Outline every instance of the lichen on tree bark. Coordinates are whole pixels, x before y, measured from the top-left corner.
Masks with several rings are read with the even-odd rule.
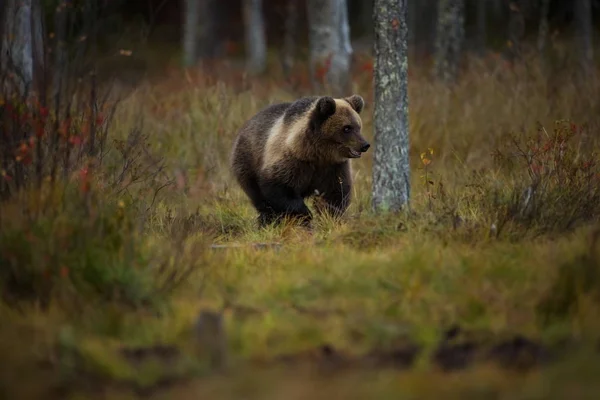
[[[409,138],[408,109],[408,53],[407,0],[374,0],[375,57],[375,96],[374,129],[373,193],[372,206],[375,211],[398,211],[409,205],[410,195]]]

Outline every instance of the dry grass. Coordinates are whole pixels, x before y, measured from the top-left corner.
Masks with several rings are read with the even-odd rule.
[[[25,377],[40,376],[40,382],[95,392],[99,385],[116,397],[133,395],[131,387],[150,388],[163,378],[199,376],[211,371],[198,357],[138,364],[120,353],[122,347],[164,344],[186,352],[193,347],[192,327],[200,309],[224,310],[229,358],[235,373],[231,379],[208,377],[168,389],[168,396],[185,398],[204,394],[220,398],[235,398],[241,393],[258,398],[324,397],[361,398],[403,394],[436,397],[442,394],[459,398],[532,397],[598,391],[592,380],[572,374],[579,367],[598,370],[597,361],[579,357],[517,378],[487,367],[465,372],[463,377],[437,373],[429,358],[445,328],[455,324],[491,337],[519,333],[547,346],[565,337],[593,347],[598,336],[599,260],[589,243],[600,208],[596,204],[599,182],[595,163],[582,170],[582,162],[595,161],[599,128],[599,79],[577,84],[567,72],[556,71],[551,79],[540,73],[536,59],[511,67],[492,57],[487,60],[471,59],[459,82],[452,89],[430,81],[425,70],[411,65],[410,115],[413,194],[412,215],[374,215],[369,211],[372,153],[354,163],[356,187],[350,212],[343,222],[319,221],[313,233],[291,226],[257,230],[253,208],[231,178],[227,166],[232,139],[243,121],[269,103],[293,99],[310,91],[284,84],[279,76],[252,81],[232,73],[228,79],[215,82],[198,71],[175,72],[160,81],[141,84],[120,103],[110,129],[114,139],[126,139],[138,128],[148,137],[148,154],[163,158],[167,177],[153,177],[151,188],[173,181],[165,190],[148,192],[144,182],[116,192],[91,187],[97,195],[96,219],[109,222],[127,215],[138,223],[131,231],[98,229],[63,259],[53,234],[66,241],[81,232],[69,208],[33,225],[44,245],[31,252],[49,253],[61,263],[79,264],[81,259],[93,260],[91,270],[101,271],[105,261],[119,278],[103,276],[100,292],[119,282],[121,292],[100,300],[68,277],[58,275],[59,288],[44,312],[31,303],[21,304],[21,312],[2,306],[2,354],[18,361],[14,370],[30,371]],[[375,349],[387,350],[407,340],[424,346],[412,373],[386,372],[372,379],[371,372],[349,372],[324,381],[296,369],[246,371],[245,361],[271,361],[281,354],[300,355],[326,344],[349,357],[359,357]],[[573,137],[564,144],[571,153],[558,160],[552,152],[518,162],[518,148],[509,139],[513,133],[519,144],[537,136],[539,124],[551,133],[559,119],[576,123]],[[368,102],[362,117],[366,137],[372,139],[373,98],[367,59],[355,74],[355,90]],[[0,207],[2,239],[23,237],[28,227],[18,212],[21,200]],[[121,158],[115,144],[107,157],[105,173],[97,175],[96,186],[117,173]],[[543,183],[535,193],[536,208],[524,217],[520,212],[523,191],[539,180]],[[7,375],[0,378],[0,392],[26,390]],[[426,172],[432,184],[424,184],[421,153],[433,149]],[[208,250],[209,243],[242,245],[237,248]],[[282,247],[257,249],[251,244],[277,242]],[[32,366],[41,359],[61,374]],[[577,219],[558,224],[577,205]],[[121,244],[113,248],[98,244],[112,238]],[[542,174],[532,166],[538,161],[549,168]],[[64,300],[81,302],[77,307],[65,307]],[[498,149],[503,155],[502,163],[492,155]],[[368,380],[373,389],[357,385]],[[146,300],[157,297],[158,305]],[[569,130],[570,124],[555,127]],[[141,272],[150,282],[136,276]]]

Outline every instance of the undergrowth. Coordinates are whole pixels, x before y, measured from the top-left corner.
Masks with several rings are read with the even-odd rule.
[[[313,232],[289,225],[258,229],[253,208],[233,180],[228,169],[230,149],[236,131],[246,119],[266,105],[311,93],[302,76],[285,81],[276,71],[269,77],[252,81],[223,69],[218,80],[201,68],[165,76],[160,82],[143,83],[122,99],[97,94],[107,88],[91,80],[65,95],[60,103],[32,101],[5,92],[0,105],[0,286],[6,323],[0,334],[13,338],[9,324],[47,333],[42,359],[68,372],[70,384],[78,380],[80,368],[100,375],[85,378],[156,383],[166,376],[177,349],[192,357],[185,349],[196,336],[198,313],[208,307],[226,321],[216,329],[234,361],[269,360],[318,348],[366,355],[371,350],[386,352],[407,338],[432,351],[447,327],[455,325],[494,333],[519,332],[541,340],[547,336],[598,336],[598,261],[594,244],[587,245],[600,213],[597,98],[591,95],[599,86],[595,79],[582,89],[571,82],[567,73],[546,76],[527,59],[513,65],[499,64],[493,56],[487,60],[471,60],[454,87],[447,88],[413,67],[410,80],[410,133],[414,194],[409,215],[375,215],[370,209],[372,152],[353,164],[354,192],[348,215],[340,221],[317,219]],[[354,91],[366,97],[366,108],[362,115],[365,137],[372,138],[373,94],[371,84],[372,60],[366,55],[355,68]],[[143,366],[147,356],[160,365]]]

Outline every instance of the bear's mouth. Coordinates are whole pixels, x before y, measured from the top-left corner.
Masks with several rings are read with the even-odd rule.
[[[352,149],[349,149],[349,158],[360,158],[362,154],[359,152]]]

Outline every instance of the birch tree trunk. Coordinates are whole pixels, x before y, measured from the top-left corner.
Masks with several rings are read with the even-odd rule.
[[[574,0],[575,16],[575,21],[577,28],[577,33],[579,57],[582,73],[586,76],[590,75],[593,69],[593,40],[592,38],[593,32],[592,9],[591,0]]]
[[[456,79],[465,35],[464,28],[464,0],[438,0],[438,17],[436,33],[436,53],[434,67],[435,76],[446,83],[453,83]]]
[[[330,90],[333,96],[340,96],[349,91],[349,73],[351,57],[351,51],[349,33],[349,27],[346,0],[307,0],[307,13],[309,25],[310,65],[311,79],[316,90]]]
[[[247,69],[252,74],[260,74],[264,72],[266,68],[266,56],[267,58],[265,27],[262,9],[262,0],[244,0],[243,7],[243,11],[245,27],[245,36],[247,60]]]
[[[338,4],[340,12],[338,19],[338,23],[341,46],[341,50],[342,54],[348,58],[348,71],[345,73],[349,74],[350,62],[353,53],[353,49],[351,43],[350,33],[350,29],[347,0],[338,0]]]
[[[201,0],[184,0],[183,8],[183,33],[182,37],[183,43],[183,63],[185,67],[193,66],[196,62],[198,57],[197,50],[198,52],[198,31],[197,29],[199,21],[200,5]]]
[[[398,211],[409,205],[410,193],[409,139],[408,108],[408,39],[407,16],[408,0],[374,0],[375,48],[375,91],[374,136],[375,148],[373,164],[373,195],[372,206],[375,211]]]
[[[2,55],[1,60],[2,66],[2,70],[13,74],[12,89],[17,91],[21,96],[25,96],[29,91],[33,83],[34,68],[33,51],[34,47],[32,29],[32,0],[5,0],[5,7],[4,32],[2,32]]]

